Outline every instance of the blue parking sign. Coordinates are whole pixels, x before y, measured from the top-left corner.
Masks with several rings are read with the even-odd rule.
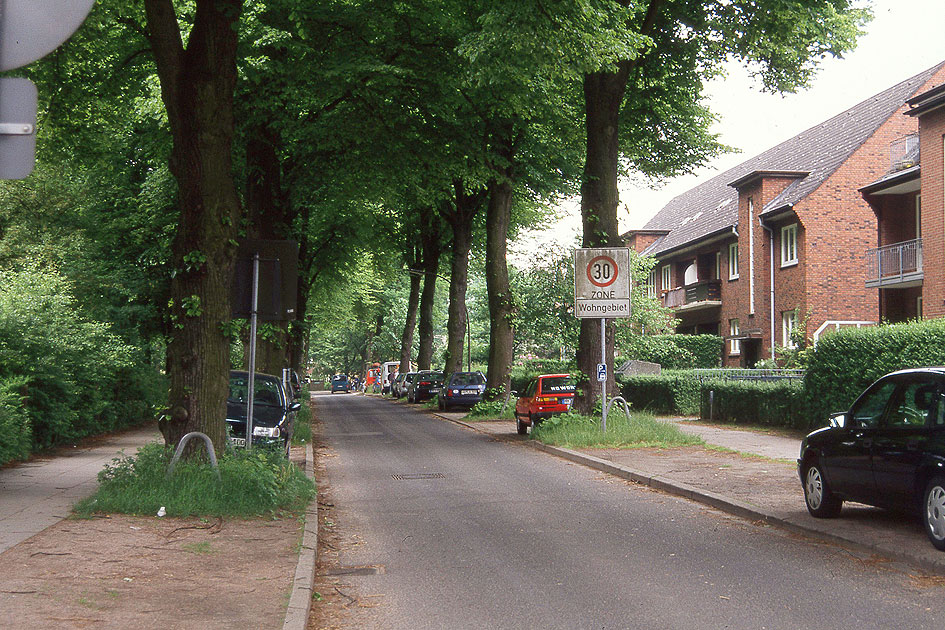
[[[605,363],[599,363],[597,366],[597,382],[603,382],[607,380],[607,367]]]

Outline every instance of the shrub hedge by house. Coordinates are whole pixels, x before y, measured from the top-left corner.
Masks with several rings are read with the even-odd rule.
[[[699,413],[699,383],[690,371],[667,371],[660,375],[638,375],[624,378],[620,388],[622,397],[635,409],[645,410],[655,414],[678,415],[695,415]]]
[[[807,431],[810,427],[811,418],[808,408],[804,385],[801,381],[786,380],[770,382],[739,380],[712,380],[702,384],[700,388],[701,418],[730,423],[786,427]]]
[[[805,379],[810,405],[810,411],[816,422],[823,423],[830,413],[845,410],[866,387],[888,372],[906,368],[945,365],[945,320],[929,320],[856,329],[845,328],[821,338],[811,354]]]
[[[620,348],[621,356],[627,359],[633,359],[657,363],[665,369],[715,368],[719,366],[723,347],[723,339],[716,335],[692,335],[674,334],[647,336],[634,335],[629,342]]]

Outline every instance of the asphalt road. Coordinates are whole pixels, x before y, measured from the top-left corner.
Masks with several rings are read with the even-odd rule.
[[[342,566],[379,568],[376,574],[345,577],[364,593],[376,594],[378,606],[372,610],[378,627],[393,629],[537,628],[550,629],[676,629],[933,628],[943,623],[943,581],[912,576],[909,569],[734,518],[691,502],[644,489],[514,443],[497,441],[417,411],[415,407],[360,395],[322,394],[314,398],[324,437],[334,452],[327,465],[332,492],[343,525],[360,543],[341,553]]]

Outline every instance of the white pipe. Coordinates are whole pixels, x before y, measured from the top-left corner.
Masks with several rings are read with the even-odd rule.
[[[769,265],[770,277],[769,281],[770,299],[770,313],[769,318],[770,322],[770,345],[771,359],[775,360],[775,294],[774,271],[774,230],[764,225],[759,215],[759,224],[763,229],[769,233]]]

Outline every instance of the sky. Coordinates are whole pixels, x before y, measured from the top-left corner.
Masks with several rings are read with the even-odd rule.
[[[941,34],[945,20],[945,0],[874,0],[870,3],[874,17],[859,40],[856,48],[841,59],[829,58],[823,61],[809,88],[785,96],[763,93],[738,63],[730,65],[725,79],[710,82],[706,87],[709,107],[718,119],[713,128],[722,143],[739,149],[740,153],[723,155],[693,174],[670,180],[656,189],[626,181],[621,186],[618,219],[621,232],[642,227],[652,216],[675,196],[835,115],[945,59],[945,37]],[[509,249],[514,252],[533,251],[535,247],[547,247],[554,243],[571,245],[575,236],[581,232],[578,201],[561,206],[562,218],[548,230],[525,235]]]

